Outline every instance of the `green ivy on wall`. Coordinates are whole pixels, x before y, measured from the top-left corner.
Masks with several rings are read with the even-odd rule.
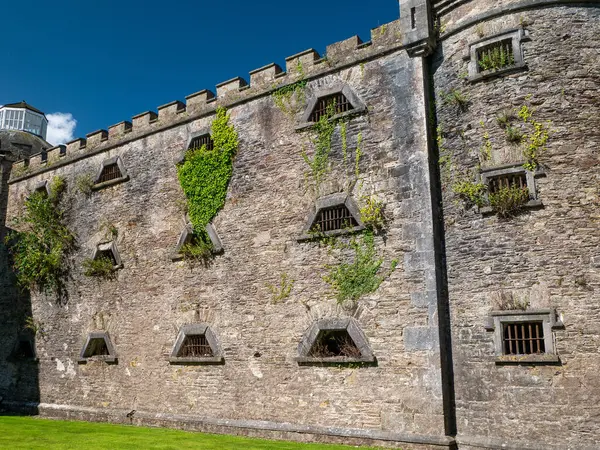
[[[187,200],[188,214],[193,227],[197,242],[200,247],[212,246],[210,239],[205,229],[207,224],[212,220],[223,207],[225,203],[228,185],[233,172],[233,160],[238,150],[238,136],[233,126],[229,122],[229,116],[225,108],[221,107],[216,110],[216,116],[211,127],[214,146],[213,150],[209,150],[204,146],[195,149],[191,149],[187,152],[183,163],[178,166],[178,178]]]
[[[61,292],[64,277],[67,273],[67,256],[74,247],[75,239],[72,233],[64,223],[64,211],[60,202],[66,186],[63,178],[55,176],[50,184],[49,193],[43,192],[34,192],[26,199],[23,214],[14,221],[15,226],[23,230],[10,232],[6,238],[12,257],[12,264],[17,276],[18,284],[24,288],[47,292]]]

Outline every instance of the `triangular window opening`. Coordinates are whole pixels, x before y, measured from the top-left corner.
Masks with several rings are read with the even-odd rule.
[[[214,143],[209,133],[203,135],[192,138],[188,146],[188,150],[193,149],[198,149],[205,145],[206,150],[214,150]]]
[[[360,351],[346,329],[341,329],[339,330],[320,330],[308,354],[309,357],[327,358],[332,357],[341,357],[358,358],[362,356]]]
[[[117,163],[114,163],[105,165],[102,170],[96,182],[97,184],[117,179],[122,178],[122,174]]]
[[[34,345],[32,341],[28,339],[20,339],[17,344],[14,355],[20,359],[28,359],[35,358],[35,352]]]
[[[320,209],[310,229],[311,232],[325,232],[337,230],[342,230],[356,227],[359,225],[353,215],[345,204],[336,205],[336,206]]]
[[[184,340],[176,356],[183,358],[208,357],[214,356],[213,351],[205,335],[203,334],[196,335],[187,335]]]
[[[322,97],[318,99],[309,117],[309,121],[314,122],[318,122],[321,118],[332,112],[334,116],[354,109],[352,104],[342,92],[337,93]]]
[[[46,197],[48,196],[48,191],[45,185],[37,187],[34,191],[35,193],[39,193]]]
[[[98,250],[94,259],[97,260],[102,259],[106,259],[110,260],[113,266],[117,266],[118,265],[114,254],[112,250],[113,249],[107,249],[105,250]]]
[[[97,356],[109,356],[110,354],[105,339],[101,337],[95,338],[90,339],[86,348],[82,357],[87,358]]]

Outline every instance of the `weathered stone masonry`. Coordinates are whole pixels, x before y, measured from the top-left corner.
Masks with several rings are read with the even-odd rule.
[[[328,47],[326,60],[311,50],[286,58],[286,71],[273,64],[251,72],[249,85],[239,77],[218,85],[216,92],[202,91],[134,118],[67,144],[65,157],[50,149],[46,165],[38,155],[13,165],[11,181],[0,189],[8,204],[7,227],[36,185],[59,174],[67,180],[67,221],[77,239],[65,304],[39,293],[18,294],[3,251],[0,338],[0,395],[4,408],[36,407],[42,414],[294,439],[387,445],[418,448],[593,448],[599,437],[598,358],[598,187],[600,2],[507,1],[503,2],[401,1],[401,20],[374,29],[367,45],[355,37]],[[315,242],[298,240],[318,199],[335,192],[348,192],[357,202],[364,193],[384,201],[388,218],[386,233],[375,240],[386,269],[394,258],[400,263],[375,292],[352,304],[337,305],[323,276],[335,257]],[[480,168],[523,163],[521,152],[507,144],[495,118],[500,110],[525,105],[552,130],[535,182],[541,205],[507,221],[460,201],[438,163],[439,153],[452,154],[453,173],[477,169],[486,126],[493,157]],[[186,221],[176,167],[192,137],[209,130],[217,106],[226,106],[240,141],[225,206],[213,222],[224,250],[207,267],[172,259]],[[367,107],[347,120],[348,152],[361,146],[361,183],[355,183],[353,160],[344,167],[340,128],[333,134],[333,171],[317,193],[305,189],[304,149],[312,149],[302,125],[303,107],[288,115],[278,108],[271,94],[275,88],[304,79],[307,102],[344,85]],[[529,311],[555,311],[559,315],[552,331],[559,362],[498,365],[491,314],[503,294],[529,301]],[[298,345],[306,331],[318,323],[349,323],[358,325],[377,362],[369,365],[316,366],[298,364]],[[509,30],[522,30],[523,68],[481,80],[469,80],[469,46]],[[210,326],[224,363],[207,365],[170,364],[171,353],[182,325]],[[122,264],[113,281],[83,276],[82,264],[100,243],[113,240]],[[76,182],[87,174],[94,178],[104,162],[117,156],[129,179],[84,196]],[[19,362],[10,357],[25,321],[30,316],[44,324],[44,335],[35,337],[38,362]],[[99,361],[77,362],[90,332],[109,334],[117,364]],[[268,284],[278,285],[282,273],[295,280],[289,298],[273,303]],[[444,100],[454,90],[468,98],[466,107]]]

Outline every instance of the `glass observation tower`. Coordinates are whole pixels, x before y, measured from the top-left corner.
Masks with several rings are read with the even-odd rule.
[[[0,107],[0,130],[14,130],[25,131],[40,137],[45,140],[47,131],[48,120],[46,118],[44,113],[28,104],[24,101],[17,103],[7,104]]]

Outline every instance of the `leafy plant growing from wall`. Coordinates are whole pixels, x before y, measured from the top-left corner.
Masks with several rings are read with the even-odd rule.
[[[188,214],[192,225],[195,238],[195,243],[188,244],[187,249],[189,254],[195,254],[203,258],[208,256],[205,251],[207,247],[212,248],[212,243],[206,231],[206,227],[223,207],[226,199],[227,190],[233,171],[233,161],[238,149],[238,135],[233,126],[229,122],[229,116],[225,108],[219,107],[216,111],[216,115],[211,127],[214,146],[213,150],[208,150],[205,145],[199,148],[187,150],[183,163],[178,166],[178,179],[188,202]],[[197,249],[189,249],[194,245]]]
[[[102,255],[94,259],[90,258],[84,260],[82,264],[84,269],[84,275],[90,277],[97,277],[107,279],[115,279],[114,263],[112,259],[106,256]]]
[[[283,86],[274,90],[272,96],[276,106],[285,114],[292,117],[296,111],[296,107],[294,107],[293,98],[298,107],[305,103],[305,90],[307,83],[302,65],[299,60],[295,70],[300,77],[299,80],[291,84]]]
[[[397,260],[392,261],[388,270],[382,273],[383,258],[379,257],[375,246],[374,235],[370,230],[357,237],[353,237],[348,243],[336,242],[334,247],[343,250],[350,250],[351,257],[347,260],[338,264],[326,266],[328,273],[324,279],[331,287],[337,302],[341,304],[348,300],[356,301],[364,295],[375,292],[381,284],[396,268]]]
[[[295,280],[288,276],[287,272],[283,272],[280,276],[280,280],[279,285],[268,283],[266,285],[272,295],[271,299],[273,304],[276,304],[289,297],[295,282]]]
[[[529,192],[527,188],[521,188],[517,186],[510,186],[501,188],[495,192],[490,192],[488,195],[490,205],[499,217],[505,218],[509,218],[514,216],[520,212],[525,204],[529,201]]]
[[[67,274],[67,256],[74,248],[75,238],[64,222],[64,211],[61,205],[61,199],[66,187],[64,178],[55,176],[50,184],[49,194],[42,192],[34,192],[26,199],[23,214],[13,222],[21,231],[9,233],[6,240],[12,256],[12,264],[17,276],[18,283],[23,288],[47,292],[61,293],[64,278]]]

